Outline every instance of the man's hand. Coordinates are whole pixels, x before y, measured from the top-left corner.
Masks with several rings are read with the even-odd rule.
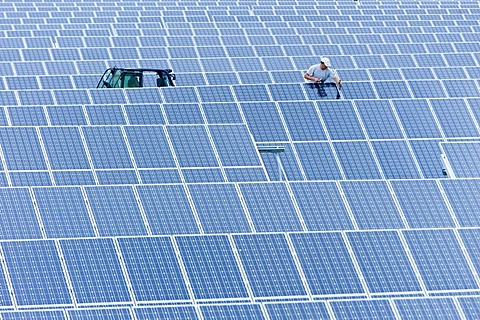
[[[337,84],[340,89],[342,86],[342,82],[340,81],[339,80]]]

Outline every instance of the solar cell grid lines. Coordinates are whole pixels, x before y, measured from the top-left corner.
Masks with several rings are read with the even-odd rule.
[[[479,3],[468,1],[345,1],[324,3],[301,0],[214,0],[30,1],[3,0],[0,4],[0,299],[0,319],[314,319],[433,318],[474,319],[479,318],[480,274],[480,243],[478,146],[480,139],[480,70]],[[113,66],[135,68],[171,68],[176,75],[175,87],[155,87],[155,76],[145,76],[143,88],[95,88],[104,70]],[[329,57],[343,84],[340,90],[332,83],[307,84],[302,77],[307,69],[325,56]],[[274,155],[260,150],[283,151]]]

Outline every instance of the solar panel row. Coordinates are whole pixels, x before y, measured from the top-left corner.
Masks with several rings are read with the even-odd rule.
[[[93,319],[181,319],[201,319],[215,319],[229,317],[237,319],[268,319],[275,319],[296,318],[329,319],[334,316],[338,319],[366,319],[374,317],[393,318],[397,314],[403,319],[429,318],[433,315],[451,319],[461,319],[464,314],[467,319],[476,319],[480,313],[478,307],[479,297],[459,297],[455,299],[449,298],[442,298],[375,300],[353,300],[322,302],[255,303],[249,304],[203,305],[198,307],[188,306],[140,307],[128,308],[124,307],[96,309],[91,308],[58,310],[32,311],[1,312],[2,318],[7,320],[23,318],[46,319],[68,319],[82,319],[86,318]],[[457,300],[459,307],[456,306]]]
[[[4,261],[1,279],[7,290],[3,291],[3,307],[24,306],[77,306],[104,303],[146,303],[206,301],[216,300],[246,302],[259,299],[307,299],[341,295],[364,297],[372,295],[409,294],[421,295],[462,291],[479,294],[478,271],[480,266],[475,258],[479,251],[480,229],[439,229],[434,230],[417,230],[333,233],[250,234],[198,236],[111,238],[1,242]]]
[[[2,188],[0,203],[4,209],[0,238],[4,240],[15,239],[67,238],[105,236],[127,236],[180,234],[275,232],[341,230],[354,230],[431,228],[480,227],[480,221],[477,214],[480,203],[476,196],[480,189],[480,179],[459,180],[429,180],[357,181],[328,182],[266,183],[161,185],[66,187]]]
[[[478,318],[480,289],[480,232],[479,207],[480,180],[475,160],[479,134],[480,58],[478,4],[470,1],[376,1],[321,3],[301,0],[199,0],[89,1],[72,2],[4,0],[0,5],[0,181],[0,223],[0,319],[71,319],[269,319]],[[177,75],[177,88],[128,90],[94,90],[101,71],[112,65],[139,67],[171,67]],[[336,88],[301,84],[304,70],[322,55],[329,55],[345,83],[338,101]],[[256,152],[256,145],[283,146],[280,171],[275,156]],[[450,171],[469,179],[425,179],[443,177],[440,153],[446,152]]]

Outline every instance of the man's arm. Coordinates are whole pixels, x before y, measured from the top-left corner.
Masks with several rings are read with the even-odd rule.
[[[320,82],[320,79],[316,77],[312,76],[307,73],[304,74],[304,79],[316,82]]]
[[[333,77],[334,80],[336,84],[340,87],[342,87],[342,83],[340,79],[336,73]]]

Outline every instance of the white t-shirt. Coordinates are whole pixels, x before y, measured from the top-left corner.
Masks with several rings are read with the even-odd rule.
[[[332,78],[335,76],[339,77],[335,69],[327,68],[323,70],[320,68],[320,64],[315,64],[317,65],[313,65],[308,69],[307,74],[314,77],[318,78],[324,82],[327,83],[331,83],[336,81]],[[316,82],[308,79],[307,81],[307,82],[312,83]]]

